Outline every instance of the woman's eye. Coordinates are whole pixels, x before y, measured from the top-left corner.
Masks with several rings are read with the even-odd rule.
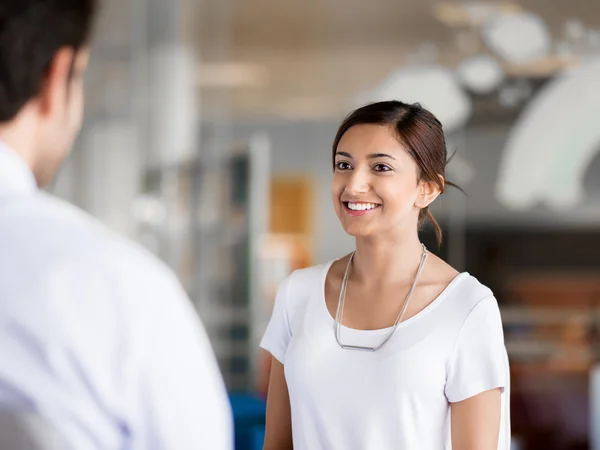
[[[349,163],[342,161],[336,163],[336,168],[340,170],[347,170],[351,169],[351,167]]]
[[[384,164],[378,164],[374,166],[374,170],[377,172],[386,172],[391,170],[392,169],[388,166]]]

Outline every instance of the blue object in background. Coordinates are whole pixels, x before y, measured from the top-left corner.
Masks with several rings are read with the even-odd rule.
[[[265,425],[258,425],[253,427],[251,431],[251,446],[252,450],[262,450],[264,442],[265,434]]]
[[[238,393],[230,393],[229,397],[231,404],[233,414],[235,435],[235,450],[262,450],[265,432],[266,404],[265,400],[258,396],[252,394]]]

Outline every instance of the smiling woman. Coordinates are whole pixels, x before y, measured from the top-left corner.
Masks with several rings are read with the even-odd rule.
[[[418,229],[427,219],[433,223],[441,242],[441,229],[427,208],[449,185],[444,178],[447,155],[442,125],[431,113],[419,105],[392,101],[370,104],[353,112],[343,121],[333,142],[332,205],[345,231],[355,238],[356,250],[343,257],[319,266],[293,272],[282,284],[277,295],[273,315],[260,345],[274,356],[268,396],[265,450],[302,449],[319,450],[407,449],[432,450],[506,450],[510,449],[509,368],[498,305],[491,291],[468,273],[460,273],[430,252],[420,243]]]
[[[430,197],[421,199],[430,201],[418,210],[418,219],[420,226],[429,220],[434,227],[438,241],[441,245],[442,237],[441,228],[429,210],[428,204],[444,191],[446,185],[454,185],[444,179],[447,160],[447,153],[442,126],[435,116],[418,104],[409,105],[399,102],[379,102],[356,110],[345,119],[339,129],[333,143],[333,162],[336,175],[344,171],[354,169],[360,162],[353,158],[361,158],[371,173],[382,175],[402,170],[410,186],[410,176],[416,182],[413,188],[426,188]],[[342,184],[344,177],[334,177],[334,197]],[[365,148],[373,149],[373,153],[366,154]],[[405,173],[415,167],[416,173]],[[397,198],[403,191],[392,193]],[[353,208],[348,203],[354,203],[348,200],[345,207]],[[394,188],[399,189],[394,183],[389,183]]]

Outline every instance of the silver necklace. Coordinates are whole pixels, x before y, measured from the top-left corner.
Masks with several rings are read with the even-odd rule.
[[[344,344],[341,340],[341,323],[343,315],[349,271],[355,252],[350,255],[349,259],[341,285],[340,292],[335,320],[335,336],[338,344],[341,348],[349,350],[367,351],[374,352],[382,348],[392,337],[403,318],[409,304],[426,261],[427,257],[427,250],[424,244],[422,244],[423,252],[419,266],[412,286],[406,297],[402,308],[391,330],[384,340],[380,344],[375,347],[369,347]]]

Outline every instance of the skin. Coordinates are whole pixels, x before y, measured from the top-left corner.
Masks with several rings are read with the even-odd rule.
[[[71,48],[61,48],[53,58],[38,94],[27,102],[10,122],[0,124],[0,140],[20,155],[31,169],[39,187],[44,187],[53,181],[63,162],[69,153],[82,124],[84,103],[83,86],[83,76],[89,62],[89,50],[85,47],[76,52]]]
[[[418,231],[419,211],[433,202],[441,192],[436,184],[420,180],[418,167],[389,127],[380,125],[356,125],[347,131],[338,145],[332,187],[332,199],[336,213],[344,230],[356,239],[356,252],[349,278],[344,315],[342,321],[345,326],[357,329],[381,329],[393,325],[401,305],[397,298],[403,299],[412,285],[422,252]],[[451,404],[451,423],[452,445],[454,450],[497,450],[500,422],[501,394],[499,389],[494,389],[457,403]],[[282,364],[273,358],[267,404],[267,423],[264,450],[281,450],[292,449],[290,402]],[[456,270],[429,252],[427,261],[405,316],[405,320],[419,313],[441,293],[458,274]],[[327,306],[331,315],[335,316],[341,282],[348,260],[349,254],[333,264],[327,276],[325,290]],[[348,202],[373,203],[379,205],[367,214],[357,215],[348,210]]]

